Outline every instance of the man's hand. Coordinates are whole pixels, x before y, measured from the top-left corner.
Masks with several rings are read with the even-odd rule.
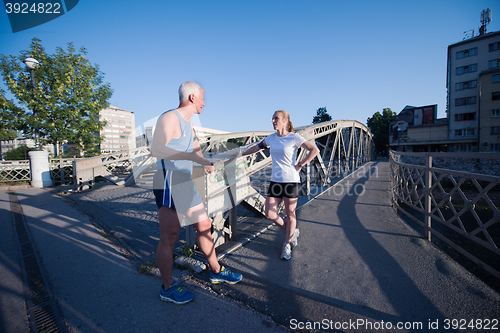
[[[211,165],[204,165],[204,171],[206,175],[207,173],[207,175],[212,173],[214,172],[214,168],[213,164]]]

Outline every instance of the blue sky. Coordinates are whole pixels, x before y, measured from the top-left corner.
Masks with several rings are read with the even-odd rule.
[[[17,55],[28,48],[33,37],[38,37],[49,54],[73,41],[76,48],[86,47],[90,63],[97,64],[114,90],[110,103],[135,114],[137,126],[146,123],[161,113],[178,105],[177,89],[181,82],[193,79],[205,88],[205,106],[199,119],[199,125],[231,132],[259,130],[272,130],[271,117],[276,109],[288,110],[296,127],[310,124],[318,108],[325,106],[334,119],[353,119],[366,123],[367,118],[387,107],[398,113],[407,105],[420,106],[438,103],[438,117],[446,117],[446,66],[448,45],[461,41],[465,31],[474,29],[476,34],[480,25],[480,14],[483,9],[492,8],[492,20],[487,31],[500,31],[500,1],[425,0],[419,1],[357,1],[318,0],[300,1],[285,0],[221,1],[127,1],[81,0],[71,11],[48,23],[13,34],[5,11],[0,12],[0,54]]]

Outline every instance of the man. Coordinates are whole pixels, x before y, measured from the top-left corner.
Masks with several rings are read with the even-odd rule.
[[[213,173],[213,163],[202,155],[199,143],[194,133],[191,117],[195,114],[200,114],[204,103],[204,90],[195,82],[188,81],[181,84],[179,91],[179,108],[162,113],[158,119],[151,147],[152,155],[157,157],[159,167],[155,177],[154,192],[159,210],[160,238],[157,250],[157,261],[163,284],[160,291],[161,300],[171,301],[177,304],[184,304],[193,299],[194,294],[176,284],[172,277],[173,257],[174,246],[179,236],[181,224],[184,215],[197,230],[198,245],[208,261],[210,268],[210,279],[212,283],[226,282],[232,284],[239,282],[242,278],[241,274],[233,273],[219,264],[215,253],[215,249],[211,233],[211,222],[207,215],[200,195],[190,177],[192,173],[192,163],[195,162],[204,166],[205,173]]]

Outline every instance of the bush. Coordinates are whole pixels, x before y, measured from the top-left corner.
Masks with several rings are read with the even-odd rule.
[[[28,160],[29,158],[28,152],[36,149],[28,147],[24,145],[19,147],[3,153],[3,156],[5,160]]]

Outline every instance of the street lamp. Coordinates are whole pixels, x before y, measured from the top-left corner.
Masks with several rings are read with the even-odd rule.
[[[29,152],[30,160],[31,186],[36,187],[46,187],[54,185],[50,174],[50,166],[48,158],[49,154],[48,151],[45,151],[40,148],[39,131],[38,125],[35,125],[35,150]],[[34,99],[36,85],[34,72],[40,65],[36,59],[29,57],[23,61],[30,72],[31,78],[33,97]],[[37,123],[37,112],[36,107],[33,107],[33,116]]]
[[[38,61],[35,59],[31,57],[27,58],[23,61],[28,69],[30,70],[31,79],[33,96],[34,98],[34,93],[36,85],[34,72],[40,65]],[[39,151],[40,150],[39,133],[39,129],[37,124],[35,127],[35,150]],[[37,120],[37,112],[35,106],[33,109],[33,115],[35,119],[36,122]]]

